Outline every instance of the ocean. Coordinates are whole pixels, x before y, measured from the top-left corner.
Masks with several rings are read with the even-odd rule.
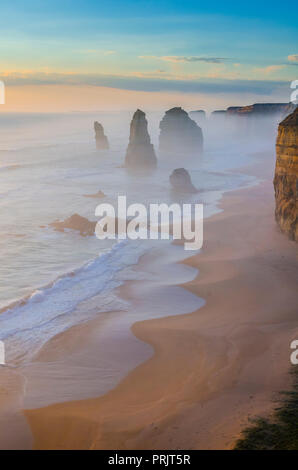
[[[56,220],[63,220],[76,213],[95,221],[95,208],[99,202],[108,202],[117,206],[117,195],[126,195],[129,203],[176,202],[170,190],[169,175],[178,163],[159,160],[158,168],[154,173],[146,175],[131,175],[122,167],[129,136],[129,127],[132,112],[110,113],[99,113],[31,114],[0,113],[0,274],[0,340],[5,342],[7,363],[12,366],[29,363],[51,338],[77,324],[88,321],[103,312],[121,312],[124,317],[129,308],[126,302],[117,295],[116,289],[132,276],[130,267],[136,265],[143,255],[169,245],[168,241],[99,240],[94,236],[83,237],[73,231],[57,232],[49,225]],[[204,203],[204,218],[209,217],[219,211],[218,205],[224,192],[255,184],[255,179],[241,169],[250,163],[253,150],[221,138],[206,139],[204,156],[200,158],[194,155],[190,161],[181,160],[178,165],[189,170],[194,185],[199,189],[199,193],[183,198],[183,202]],[[93,123],[96,120],[102,123],[110,144],[110,151],[97,151],[95,145]],[[149,132],[156,150],[158,150],[158,126],[162,113],[148,113]],[[85,197],[102,190],[107,197],[101,200]],[[194,306],[191,299],[189,309],[185,305],[185,312],[190,311]],[[185,251],[185,258],[192,253]]]

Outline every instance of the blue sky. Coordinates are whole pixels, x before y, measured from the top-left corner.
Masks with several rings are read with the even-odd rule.
[[[8,86],[18,86],[52,84],[106,86],[132,90],[190,93],[232,93],[244,89],[253,95],[285,96],[289,88],[289,82],[296,79],[298,68],[298,31],[295,3],[287,1],[282,2],[252,1],[248,2],[216,1],[211,2],[191,1],[121,1],[64,1],[15,0],[0,6],[0,21],[1,35],[0,52],[1,62],[0,75]]]

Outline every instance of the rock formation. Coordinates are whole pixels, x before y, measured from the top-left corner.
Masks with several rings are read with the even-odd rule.
[[[226,117],[226,110],[216,110],[211,113],[210,118],[211,121],[223,121]]]
[[[275,217],[282,231],[286,232],[291,239],[298,241],[298,107],[294,112],[288,116],[279,124],[276,145],[276,164],[274,181],[275,197],[276,202]]]
[[[198,124],[200,126],[204,125],[206,122],[206,112],[203,110],[196,110],[194,111],[190,111],[189,114]]]
[[[227,108],[226,116],[230,124],[234,125],[234,129],[239,136],[247,138],[256,137],[261,137],[259,138],[267,137],[271,139],[276,131],[276,128],[279,122],[295,109],[294,105],[290,103],[258,103],[248,106],[236,106]]]
[[[84,197],[91,198],[104,198],[105,196],[105,195],[100,189],[99,191],[93,194],[84,194]]]
[[[288,114],[294,110],[296,106],[291,103],[257,103],[252,105],[246,106],[236,106],[227,108],[227,116],[235,115],[242,116],[262,116],[260,117],[269,116],[273,116],[275,115],[280,116],[284,116]]]
[[[156,167],[157,161],[153,145],[152,146],[148,130],[148,125],[145,113],[138,109],[134,114],[130,126],[130,137],[125,159],[125,167],[133,169],[151,169]]]
[[[73,214],[73,215],[64,221],[55,221],[50,224],[56,231],[64,232],[66,229],[78,231],[82,236],[91,236],[95,234],[95,228],[97,222],[93,222],[77,214]]]
[[[198,191],[193,185],[191,179],[191,178],[187,170],[183,168],[179,168],[174,170],[170,176],[170,182],[174,191],[178,192],[189,193],[197,193]]]
[[[103,127],[99,122],[95,121],[94,124],[95,135],[96,143],[96,148],[100,150],[110,149],[109,148],[109,143],[107,137],[105,136]]]
[[[201,155],[203,148],[203,136],[201,128],[188,115],[181,107],[176,107],[167,111],[160,123],[160,130],[159,145],[160,151],[168,154],[181,155],[185,156],[190,155]]]

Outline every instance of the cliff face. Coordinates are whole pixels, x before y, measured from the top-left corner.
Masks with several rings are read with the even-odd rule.
[[[105,136],[103,127],[98,121],[94,122],[94,127],[96,143],[96,148],[100,150],[109,149],[109,143],[107,137]]]
[[[138,109],[134,114],[131,122],[130,129],[130,137],[125,159],[125,166],[129,168],[152,168],[156,167],[157,161],[153,145],[151,144],[150,137],[148,131],[148,124],[144,112]]]
[[[235,137],[253,138],[256,137],[262,138],[264,137],[272,139],[277,127],[278,123],[286,117],[290,113],[294,111],[295,107],[292,103],[258,103],[247,106],[236,106],[227,108],[226,116],[229,124],[235,132]]]
[[[279,124],[278,133],[276,144],[276,164],[274,181],[275,197],[276,202],[275,217],[282,231],[286,232],[291,239],[298,241],[298,107],[297,109]]]
[[[244,116],[261,116],[286,115],[295,109],[294,105],[290,103],[257,103],[252,105],[246,106],[236,106],[227,108],[227,115],[229,116],[233,115]]]
[[[180,155],[190,155],[201,154],[203,149],[203,136],[201,128],[196,124],[180,106],[167,111],[160,123],[160,130],[159,145],[160,151],[170,154]]]

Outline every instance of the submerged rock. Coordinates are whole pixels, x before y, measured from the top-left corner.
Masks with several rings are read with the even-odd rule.
[[[85,194],[84,197],[93,198],[104,198],[105,196],[105,195],[100,189],[97,193],[91,194]]]
[[[96,222],[89,221],[88,219],[77,214],[73,214],[72,216],[68,218],[64,221],[55,221],[50,224],[56,231],[64,232],[66,230],[74,230],[79,232],[83,236],[92,236],[95,232]]]
[[[145,113],[138,109],[134,114],[130,126],[130,136],[125,159],[125,167],[133,169],[146,169],[155,168],[157,164],[157,160],[153,145],[152,146],[148,130],[148,125]]]
[[[197,193],[198,191],[194,186],[192,183],[190,175],[186,169],[182,168],[178,168],[173,171],[169,178],[173,189],[174,190],[178,192],[189,193]]]
[[[180,107],[176,107],[167,111],[160,123],[160,130],[159,145],[160,151],[170,154],[183,155],[185,156],[190,155],[198,155],[202,153],[203,147],[203,136],[202,131],[195,121],[190,118],[187,112]]]
[[[276,220],[282,230],[292,239],[298,241],[298,107],[294,112],[285,118],[279,125],[278,130],[278,134],[276,142],[276,162],[274,182],[275,196],[276,205],[275,214]]]
[[[100,150],[110,149],[109,148],[109,143],[107,137],[105,136],[103,127],[99,122],[95,121],[94,124],[95,135],[96,143],[96,148]]]

